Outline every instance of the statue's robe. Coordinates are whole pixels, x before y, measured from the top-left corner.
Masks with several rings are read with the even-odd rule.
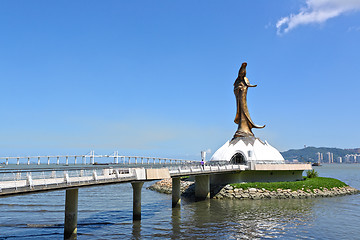
[[[234,122],[238,125],[238,129],[234,136],[234,137],[238,137],[253,136],[252,128],[263,128],[266,126],[259,126],[255,124],[250,117],[247,105],[247,91],[248,87],[256,87],[256,85],[250,85],[249,80],[243,75],[247,74],[245,70],[246,64],[244,68],[243,65],[239,72],[239,75],[234,84],[234,93],[236,98],[237,108],[236,116]]]

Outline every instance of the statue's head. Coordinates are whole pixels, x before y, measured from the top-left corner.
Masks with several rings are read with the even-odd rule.
[[[247,64],[245,61],[243,64],[242,62],[241,68],[240,68],[238,76],[242,78],[246,76],[246,68]]]

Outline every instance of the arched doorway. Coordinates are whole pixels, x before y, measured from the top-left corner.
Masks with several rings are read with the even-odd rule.
[[[233,155],[230,161],[231,164],[233,164],[246,165],[246,160],[243,154],[239,153],[237,153]]]

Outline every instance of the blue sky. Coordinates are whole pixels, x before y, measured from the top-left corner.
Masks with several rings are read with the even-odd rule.
[[[233,86],[241,62],[247,61],[247,78],[259,87],[248,89],[248,104],[251,117],[256,124],[267,124],[264,129],[254,130],[255,136],[267,141],[281,151],[305,146],[351,148],[360,147],[359,109],[360,51],[360,1],[343,0],[213,1],[40,1],[0,1],[0,80],[0,156],[69,153],[83,154],[92,150],[104,154],[119,150],[120,154],[131,154],[192,159],[200,158],[200,150],[207,150],[212,153],[233,136],[237,127],[234,121],[236,107]]]

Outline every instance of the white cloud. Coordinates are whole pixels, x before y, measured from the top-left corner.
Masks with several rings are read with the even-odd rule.
[[[306,0],[306,7],[301,8],[299,14],[292,14],[289,16],[281,18],[276,24],[277,32],[280,35],[288,32],[298,26],[313,23],[323,23],[330,19],[338,16],[347,12],[360,10],[360,0]]]

